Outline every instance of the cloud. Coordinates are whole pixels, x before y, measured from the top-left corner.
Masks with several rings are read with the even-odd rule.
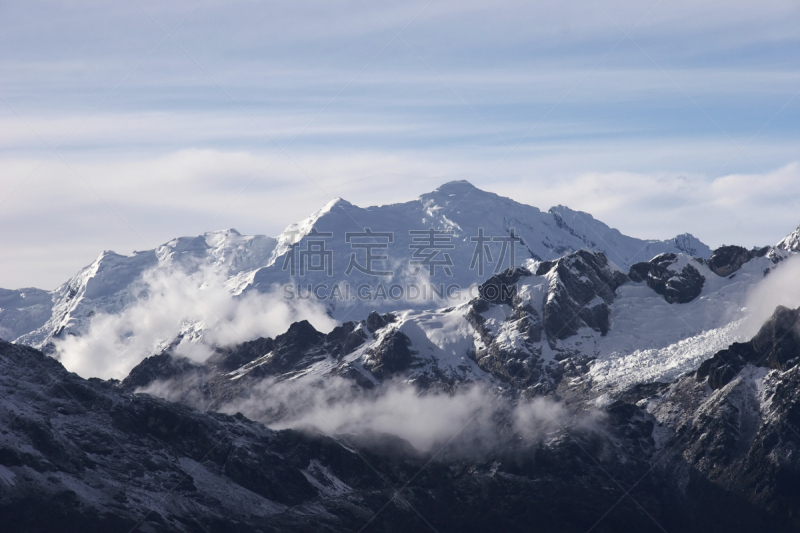
[[[86,378],[93,377],[122,379],[143,359],[164,349],[180,335],[184,337],[176,351],[180,355],[201,363],[210,354],[213,347],[240,343],[260,337],[275,336],[284,332],[294,322],[305,318],[321,331],[330,331],[336,323],[325,314],[324,310],[310,301],[287,302],[280,294],[259,294],[254,291],[240,297],[234,297],[224,288],[223,279],[209,269],[203,269],[189,277],[178,271],[167,272],[154,269],[145,273],[130,290],[130,294],[144,296],[117,314],[99,313],[92,317],[87,332],[79,336],[70,336],[55,342],[57,358],[68,369]]]
[[[112,6],[96,2],[34,2],[6,6],[0,44],[4,81],[0,115],[0,201],[15,191],[0,208],[0,225],[16,229],[0,237],[4,270],[0,286],[56,286],[105,248],[123,253],[153,246],[172,238],[225,227],[273,235],[337,195],[363,206],[411,199],[451,179],[469,179],[477,185],[545,208],[558,203],[586,210],[637,236],[660,239],[689,230],[713,244],[743,238],[748,245],[773,241],[797,208],[779,197],[775,216],[765,216],[765,202],[751,182],[796,159],[797,141],[796,58],[792,53],[800,39],[797,2],[664,2],[654,6],[618,1],[590,5],[510,1],[489,5],[479,2],[435,3],[384,2],[379,4],[300,2],[278,6],[246,2],[198,5],[192,2],[140,3],[169,32],[191,11],[191,15],[172,36],[194,61],[169,40],[159,46],[164,34],[133,4]],[[687,195],[659,181],[711,181],[717,174],[745,176],[746,185],[724,183],[707,200],[679,210]],[[55,154],[37,169],[49,150],[36,133],[54,147],[72,133],[59,150],[69,167]],[[72,243],[77,251],[54,252],[49,258],[34,250]],[[622,38],[628,30],[641,48]],[[47,262],[62,265],[45,274]],[[798,193],[789,187],[784,200]]]
[[[800,219],[800,164],[794,162],[765,173],[739,174],[727,174],[717,177],[700,174],[667,173],[601,172],[581,173],[555,180],[551,186],[537,189],[535,196],[538,201],[548,203],[560,203],[589,213],[626,234],[642,238],[668,238],[680,233],[690,232],[713,247],[725,244],[738,244],[748,247],[775,244],[794,229]]]
[[[138,391],[189,404],[201,409],[213,409],[231,414],[238,412],[276,429],[313,427],[329,435],[357,439],[365,436],[386,434],[400,437],[422,452],[437,452],[444,449],[447,455],[483,454],[488,451],[515,444],[533,444],[568,428],[596,428],[601,418],[597,412],[569,413],[563,404],[547,398],[513,398],[498,392],[484,383],[468,384],[448,393],[439,391],[423,391],[403,382],[386,382],[379,388],[367,390],[354,385],[352,381],[335,376],[278,381],[269,377],[249,387],[245,397],[219,405],[212,405],[199,391],[197,377],[188,378],[158,382]]]
[[[754,336],[765,322],[771,317],[777,307],[781,305],[793,309],[800,307],[800,256],[793,256],[781,263],[766,276],[751,292],[748,296],[746,306],[749,312],[741,328],[742,337],[748,340]]]

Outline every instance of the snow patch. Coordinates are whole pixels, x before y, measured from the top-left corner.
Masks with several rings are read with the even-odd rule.
[[[305,469],[301,470],[302,473],[312,486],[316,488],[322,496],[328,497],[335,496],[340,496],[352,492],[353,489],[334,475],[327,467],[323,465],[316,459],[311,459],[309,466]]]

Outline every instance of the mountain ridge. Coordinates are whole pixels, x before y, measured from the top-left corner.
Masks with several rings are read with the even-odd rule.
[[[486,245],[494,260],[480,275],[467,267],[473,260],[474,238],[483,230],[489,238],[509,239],[512,227],[519,239],[515,263],[520,267],[526,258],[549,260],[588,246],[605,251],[612,261],[624,263],[641,254],[641,260],[669,251],[680,252],[688,248],[677,241],[645,241],[625,236],[587,214],[562,208],[558,216],[479,189],[464,180],[446,184],[409,202],[361,208],[339,198],[333,200],[302,221],[290,225],[276,238],[261,235],[245,236],[231,229],[209,232],[200,236],[175,238],[153,250],[142,251],[126,256],[107,251],[65,283],[51,292],[51,303],[44,302],[38,307],[0,307],[0,331],[11,340],[42,347],[64,335],[85,335],[92,316],[98,313],[115,314],[139,301],[147,293],[135,284],[149,269],[166,273],[178,270],[190,277],[201,277],[211,270],[230,294],[241,295],[252,290],[269,293],[288,282],[297,282],[298,278],[285,270],[287,254],[308,245],[308,234],[314,229],[321,232],[331,231],[338,240],[331,259],[337,263],[336,282],[348,282],[354,287],[362,283],[391,283],[391,279],[362,274],[356,269],[348,277],[340,274],[349,263],[353,252],[364,253],[343,242],[346,232],[363,232],[365,227],[395,234],[391,261],[374,263],[382,270],[392,270],[392,279],[404,282],[413,278],[410,262],[415,238],[408,235],[409,230],[424,230],[430,227],[453,232],[450,238],[457,245],[454,250],[441,252],[451,257],[453,277],[442,277],[441,270],[432,271],[432,281],[458,284],[464,288],[483,281],[500,270],[495,263],[505,260],[504,268],[511,265],[511,257],[506,252],[501,259],[502,243],[490,240]],[[369,306],[329,300],[322,302],[334,318],[362,314]],[[302,282],[315,285],[331,282],[325,273],[307,272]],[[710,257],[710,250],[692,237],[687,237],[695,251]],[[412,301],[411,306],[435,307],[436,302]],[[578,218],[578,229],[572,228],[564,218]],[[381,312],[389,312],[398,305],[386,305]],[[593,231],[607,238],[592,240]],[[48,304],[52,313],[46,317]]]

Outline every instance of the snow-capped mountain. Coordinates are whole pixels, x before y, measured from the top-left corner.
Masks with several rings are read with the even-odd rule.
[[[779,242],[776,246],[776,248],[787,251],[792,252],[796,252],[800,251],[800,225],[793,232]]]
[[[446,304],[448,298],[432,295],[435,288],[446,295],[448,287],[468,288],[509,267],[523,265],[530,260],[552,260],[581,249],[602,251],[612,261],[624,268],[662,253],[684,253],[703,258],[711,256],[711,250],[691,235],[682,235],[668,241],[647,241],[626,236],[584,213],[557,206],[546,212],[476,188],[466,181],[450,182],[412,202],[365,208],[360,208],[338,198],[301,223],[290,226],[281,236],[272,261],[254,273],[242,290],[273,291],[289,282],[293,284],[292,295],[313,293],[321,298],[335,319],[362,315],[374,309],[386,312],[407,307],[431,309]],[[287,260],[296,254],[298,264],[311,259],[310,249],[315,241],[325,243],[331,270],[298,270],[294,276],[287,276]],[[369,252],[386,258],[368,264],[366,244],[384,245]],[[409,298],[414,284],[426,286],[428,294]],[[382,237],[366,237],[367,230]],[[355,295],[359,287],[365,288],[360,295]]]
[[[508,267],[525,265],[529,260],[552,260],[581,249],[599,250],[623,269],[662,253],[684,253],[693,257],[708,258],[712,251],[688,233],[666,241],[648,241],[625,236],[585,213],[558,206],[546,212],[476,188],[465,181],[447,183],[411,202],[364,208],[357,207],[341,199],[334,200],[303,221],[291,225],[277,238],[241,235],[234,230],[215,232],[196,237],[181,237],[154,249],[124,256],[108,251],[46,297],[42,290],[4,291],[0,305],[0,337],[42,347],[55,338],[86,333],[92,317],[99,314],[115,315],[148,297],[147,285],[142,283],[143,274],[155,272],[191,278],[201,292],[206,284],[219,284],[235,296],[255,290],[300,299],[312,294],[336,320],[364,315],[375,309],[385,312],[407,308],[434,309],[448,301],[448,287],[469,289]],[[358,296],[358,286],[365,287]]]
[[[529,530],[534,523],[549,531],[798,531],[800,432],[800,310],[775,305],[775,298],[797,290],[797,231],[772,248],[724,246],[712,251],[688,234],[669,241],[643,241],[627,237],[587,215],[559,206],[545,213],[455,181],[412,202],[363,209],[338,199],[276,238],[243,236],[231,231],[177,239],[154,250],[126,257],[108,252],[53,293],[30,289],[0,292],[2,331],[28,331],[13,344],[0,341],[0,518],[3,524],[53,531],[65,520],[91,530],[127,529],[197,531],[417,530],[431,526],[438,531]],[[82,334],[97,315],[119,316],[152,296],[156,276],[209,296],[211,282],[241,303],[292,286],[366,286],[371,297],[378,286],[447,284],[462,289],[462,298],[339,300],[321,297],[319,303],[338,321],[322,332],[308,320],[297,320],[277,335],[203,344],[210,325],[195,321],[136,358],[124,380],[83,379],[23,342],[43,344]],[[186,357],[200,343],[208,357]],[[381,257],[365,269],[366,254]],[[139,313],[134,320],[157,320]],[[112,348],[103,357],[120,357]]]
[[[142,275],[153,270],[176,275],[176,282],[183,278],[211,271],[219,281],[234,280],[240,273],[249,271],[267,262],[277,243],[275,239],[264,236],[243,236],[234,230],[207,233],[201,236],[177,238],[153,250],[137,252],[128,257],[109,251],[102,252],[94,262],[51,293],[47,305],[42,291],[36,292],[37,300],[50,311],[44,321],[45,313],[37,308],[27,313],[28,319],[27,326],[37,326],[22,332],[20,325],[16,329],[18,343],[40,346],[57,336],[84,333],[92,316],[99,313],[116,314],[140,300],[148,297],[147,288],[142,282]],[[5,325],[11,313],[24,314],[27,308],[4,307],[0,319],[0,324]],[[9,295],[25,292],[21,291],[8,291]]]

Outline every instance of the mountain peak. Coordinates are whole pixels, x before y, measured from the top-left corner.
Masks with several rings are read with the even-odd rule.
[[[709,258],[711,254],[710,248],[696,237],[690,233],[683,233],[673,238],[671,242],[674,243],[675,247],[680,250],[693,257]]]
[[[796,252],[800,251],[800,224],[794,231],[782,240],[776,245],[776,248],[791,252]]]
[[[353,207],[353,204],[344,199],[340,197],[335,197],[324,205],[324,206],[317,212],[321,214],[329,212],[338,207],[343,208],[349,207]]]
[[[239,236],[242,234],[233,228],[229,228],[225,229],[210,231],[203,234],[206,236],[223,235],[222,236],[232,235]]]
[[[464,199],[469,199],[469,204],[473,207],[479,204],[484,204],[488,202],[493,205],[499,200],[511,201],[495,194],[478,188],[466,180],[457,180],[445,183],[428,193],[423,194],[419,198],[425,205],[442,207],[455,205],[459,205]]]
[[[479,189],[466,180],[455,180],[443,184],[432,191],[421,195],[421,199],[430,198],[445,198],[458,197],[477,192],[486,194],[484,190]]]
[[[434,192],[448,193],[451,192],[464,192],[472,190],[480,190],[472,184],[466,180],[453,180],[445,183],[433,191]]]

